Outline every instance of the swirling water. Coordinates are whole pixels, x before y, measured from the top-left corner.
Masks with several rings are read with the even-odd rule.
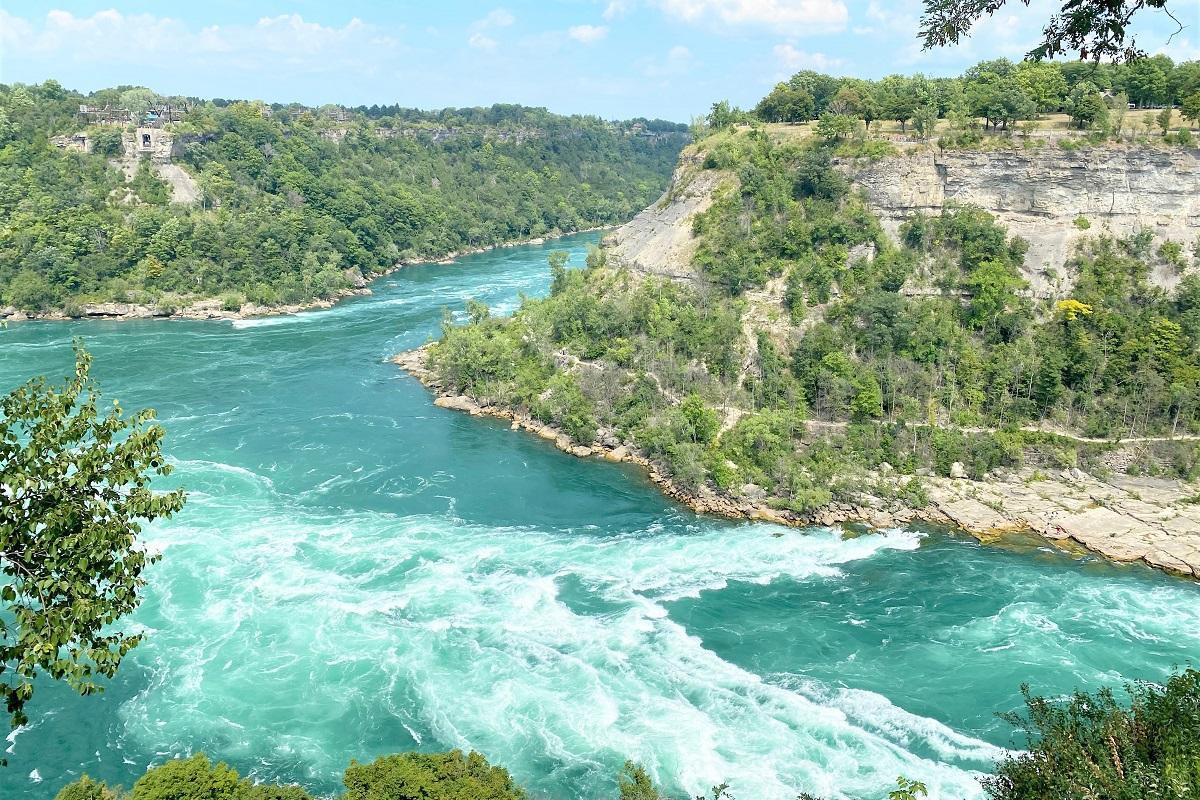
[[[1015,739],[992,712],[1016,709],[1023,680],[1044,694],[1163,675],[1200,655],[1200,588],[1138,567],[1117,567],[1031,542],[991,548],[943,531],[911,529],[859,536],[836,530],[793,531],[698,517],[665,501],[634,469],[571,457],[497,422],[436,409],[425,391],[384,359],[435,336],[443,310],[476,296],[504,312],[547,287],[546,252],[565,247],[581,263],[588,236],[463,258],[457,265],[407,268],[374,284],[374,295],[298,316],[234,322],[25,323],[0,330],[0,391],[36,374],[67,375],[72,337],[84,337],[104,391],[128,408],[154,406],[169,433],[166,447],[191,498],[184,513],[145,534],[164,558],[152,568],[146,601],[131,623],[148,635],[101,697],[80,698],[49,683],[39,689],[29,726],[8,736],[0,797],[43,800],[83,772],[128,786],[150,764],[200,749],[258,778],[300,782],[317,792],[334,793],[347,761],[408,749],[474,748],[507,767],[540,798],[615,797],[615,773],[626,756],[640,761],[673,790],[694,792],[727,778],[741,800],[792,798],[800,790],[836,797],[880,798],[898,774],[925,780],[935,798],[977,797],[977,775]]]

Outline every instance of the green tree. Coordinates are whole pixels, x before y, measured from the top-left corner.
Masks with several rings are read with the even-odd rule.
[[[1172,120],[1172,110],[1169,106],[1165,106],[1156,116],[1156,122],[1165,137],[1169,132]]]
[[[297,786],[260,784],[241,778],[234,769],[223,763],[213,763],[202,753],[190,757],[171,760],[151,768],[139,778],[129,792],[123,793],[85,776],[61,789],[55,800],[313,800],[307,791]]]
[[[514,781],[506,769],[492,765],[480,754],[473,752],[464,755],[459,749],[444,753],[408,753],[381,757],[369,764],[352,763],[343,776],[346,789],[344,800],[524,800],[526,794]]]
[[[55,796],[55,800],[119,800],[118,792],[101,782],[95,781],[85,774],[78,780],[63,787]]]
[[[915,132],[922,138],[928,138],[934,134],[936,127],[938,118],[937,109],[934,105],[927,104],[919,107],[914,113],[912,120]]]
[[[4,296],[5,301],[18,309],[30,311],[39,311],[49,308],[58,302],[58,294],[45,277],[31,270],[26,269],[15,275],[9,283]]]
[[[569,251],[556,250],[549,253],[547,259],[552,277],[550,291],[553,297],[565,290],[568,281],[567,268],[567,263],[569,259]]]
[[[721,130],[730,126],[740,121],[743,115],[741,111],[735,107],[732,107],[726,99],[713,104],[707,118],[707,122],[710,128],[714,130]]]
[[[1076,692],[1069,700],[1061,701],[1032,696],[1027,685],[1022,687],[1027,712],[1000,715],[1028,738],[1025,751],[1001,760],[996,766],[995,775],[983,779],[986,792],[994,800],[1032,800],[1036,798],[1152,798],[1159,800],[1190,800],[1200,784],[1200,672],[1189,669],[1171,676],[1164,685],[1145,682],[1125,686],[1129,704],[1120,703],[1108,688],[1092,693]]]
[[[699,394],[692,393],[681,402],[677,410],[683,437],[688,441],[699,444],[706,444],[714,441],[720,426],[720,421],[714,409],[710,409]]]
[[[812,96],[807,90],[784,83],[778,83],[768,95],[763,98],[755,108],[755,115],[766,122],[802,122],[812,119],[815,114],[815,104]]]
[[[25,709],[40,675],[65,681],[83,695],[100,691],[95,676],[113,677],[124,655],[140,642],[140,635],[128,635],[111,627],[140,604],[144,567],[156,558],[146,553],[137,540],[143,523],[172,515],[185,504],[182,489],[161,495],[150,490],[151,477],[171,474],[160,449],[164,430],[153,423],[154,411],[145,410],[126,418],[118,404],[102,415],[98,408],[99,390],[89,376],[91,356],[77,343],[75,376],[57,388],[38,377],[3,398],[0,428],[0,568],[6,581],[0,591],[0,673],[3,693],[15,727],[26,722]]]
[[[1070,118],[1072,125],[1081,129],[1092,127],[1102,127],[1106,124],[1108,117],[1108,108],[1099,92],[1093,84],[1083,82],[1076,85],[1072,90],[1064,105],[1064,109]]]
[[[855,121],[851,116],[827,112],[822,114],[815,127],[815,133],[824,140],[831,142],[845,139],[854,133]]]
[[[1181,106],[1181,114],[1185,119],[1189,120],[1194,124],[1200,125],[1200,91],[1199,91],[1183,99]]]
[[[891,75],[884,78],[876,84],[874,97],[880,118],[894,120],[901,125],[902,131],[906,130],[907,121],[911,118],[921,101],[913,79],[898,75]]]
[[[981,117],[993,128],[1002,126],[1007,129],[1013,122],[1033,116],[1036,110],[1034,103],[1025,94],[1014,78],[986,70],[965,86],[965,97],[969,111],[973,116]]]
[[[1161,65],[1152,59],[1141,59],[1130,65],[1126,86],[1126,90],[1131,100],[1141,107],[1145,107],[1160,104],[1166,102],[1168,89],[1167,76]]]
[[[1030,62],[1026,61],[1018,65],[1013,74],[1015,82],[1035,104],[1039,112],[1050,112],[1059,108],[1068,91],[1067,82],[1057,64]]]
[[[128,110],[133,116],[135,120],[140,120],[154,104],[160,100],[159,95],[146,87],[134,87],[122,92],[119,99],[120,106]]]
[[[148,771],[136,781],[129,793],[127,800],[239,800],[244,787],[238,773],[223,762],[213,764],[204,754],[197,754],[190,757],[170,760]]]
[[[882,404],[883,400],[881,387],[877,378],[873,374],[867,373],[857,376],[853,381],[855,393],[850,405],[851,417],[860,420],[881,417],[883,412]]]
[[[662,794],[654,784],[643,766],[627,760],[618,779],[619,800],[666,800]]]
[[[120,129],[112,126],[97,127],[91,136],[93,153],[104,156],[120,156],[123,152],[123,142]]]

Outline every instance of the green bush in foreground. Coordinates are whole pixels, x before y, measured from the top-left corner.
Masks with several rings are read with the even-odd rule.
[[[1093,694],[1077,692],[1065,703],[1030,696],[1028,687],[1022,687],[1027,707],[1026,715],[1010,714],[1001,716],[1029,736],[1028,751],[998,763],[995,775],[983,779],[987,793],[995,800],[1023,800],[1037,798],[1058,798],[1062,800],[1187,800],[1200,797],[1200,671],[1189,669],[1168,679],[1165,685],[1142,682],[1125,686],[1130,705],[1121,704],[1108,687]]]
[[[352,763],[345,773],[344,782],[347,788],[344,800],[481,800],[525,800],[525,792],[515,784],[506,769],[490,765],[482,755],[474,752],[464,755],[459,749],[444,753],[407,753],[382,757],[369,764]]]

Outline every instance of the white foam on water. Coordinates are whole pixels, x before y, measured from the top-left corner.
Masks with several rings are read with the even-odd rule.
[[[419,744],[478,749],[539,791],[581,798],[605,795],[625,757],[643,762],[660,781],[693,794],[727,778],[740,798],[790,798],[802,789],[834,798],[875,794],[901,774],[927,781],[933,798],[978,796],[973,766],[987,746],[892,706],[878,696],[800,691],[771,682],[721,659],[670,617],[664,603],[740,581],[763,583],[776,579],[839,581],[841,566],[889,549],[915,549],[921,535],[907,531],[849,538],[834,530],[774,536],[780,529],[767,525],[709,529],[690,534],[634,533],[617,536],[469,526],[447,518],[355,513],[333,518],[302,512],[266,515],[242,499],[211,502],[204,514],[153,533],[184,541],[157,569],[147,613],[163,621],[132,657],[152,672],[149,686],[121,707],[126,733],[144,747],[181,752],[202,748],[267,764],[285,752],[331,782],[351,755],[362,758]],[[905,743],[920,740],[946,763],[911,753]],[[409,742],[375,733],[394,725]],[[567,579],[582,588],[575,597],[562,594]]]

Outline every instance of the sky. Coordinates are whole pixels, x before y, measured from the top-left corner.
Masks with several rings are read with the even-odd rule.
[[[39,82],[50,77],[82,92],[122,84],[145,85],[161,93],[316,104],[397,104],[423,108],[520,103],[563,113],[589,113],[609,118],[656,117],[686,122],[722,98],[749,108],[778,81],[803,68],[874,79],[893,72],[955,75],[978,60],[1003,56],[1016,59],[1032,47],[1056,4],[1051,0],[1033,0],[1028,7],[1015,0],[977,27],[972,39],[952,48],[923,53],[916,37],[921,0],[542,0],[386,2],[382,0],[200,0],[186,3],[139,0],[0,0],[0,82]],[[1168,40],[1175,24],[1157,12],[1146,12],[1138,29],[1138,45],[1179,60],[1200,58],[1200,0],[1172,0],[1171,7],[1186,29]]]

